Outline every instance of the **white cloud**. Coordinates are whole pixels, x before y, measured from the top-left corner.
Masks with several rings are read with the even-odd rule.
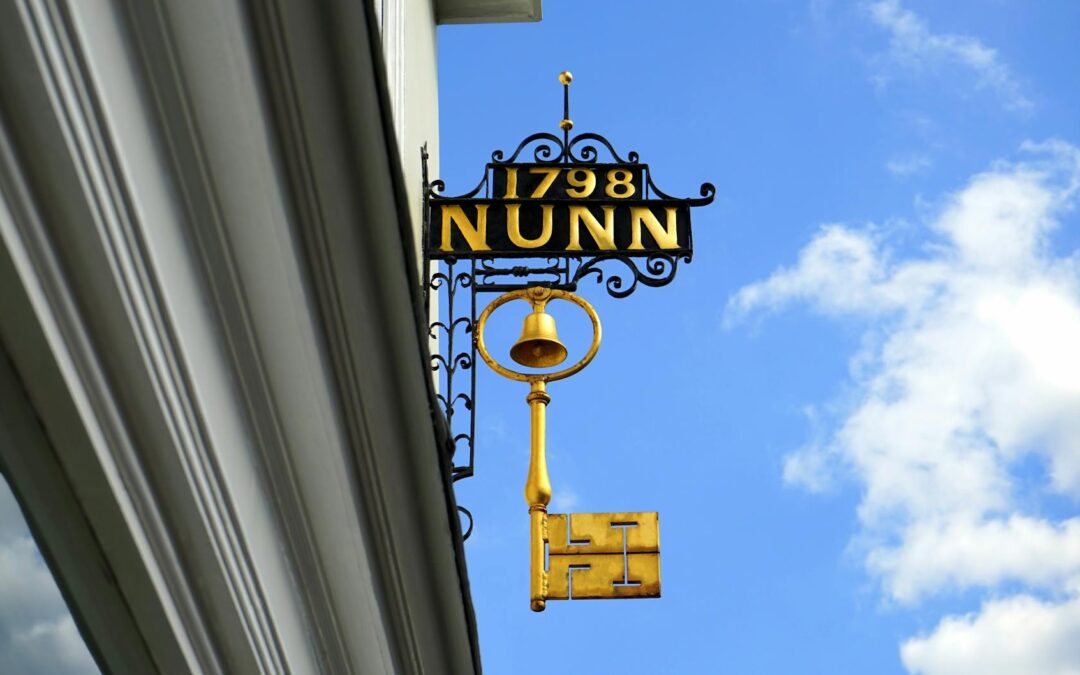
[[[873,549],[867,559],[868,568],[887,581],[888,592],[895,598],[907,602],[915,601],[922,592],[968,586],[994,587],[1009,582],[1023,582],[1026,586],[1054,591],[1078,585],[1080,581],[1080,517],[1057,523],[1021,515],[1012,515],[1007,518],[983,520],[954,517],[932,522],[919,521],[904,529],[902,546]]]
[[[919,70],[943,63],[959,64],[977,75],[976,86],[991,88],[999,94],[1008,108],[1018,110],[1030,110],[1034,104],[1024,94],[1020,85],[1007,65],[1001,61],[997,51],[984,45],[980,40],[966,35],[932,33],[925,21],[913,12],[902,7],[899,0],[880,0],[867,6],[872,21],[890,32],[890,49],[887,60],[896,66]],[[875,81],[883,82],[888,79],[884,73],[877,73]]]
[[[53,578],[42,558],[22,519],[18,506],[4,480],[0,476],[0,672],[27,675],[91,675],[99,672],[74,624]]]
[[[801,251],[797,263],[737,292],[728,302],[728,323],[756,311],[775,311],[797,302],[826,315],[854,317],[866,322],[865,347],[851,359],[855,401],[836,418],[826,439],[790,455],[784,468],[785,481],[815,491],[837,479],[853,478],[861,486],[860,532],[852,544],[889,599],[910,605],[930,596],[971,589],[993,594],[1019,588],[1027,595],[987,605],[979,615],[943,621],[933,634],[904,644],[904,661],[914,673],[1063,673],[1054,654],[1035,655],[1035,646],[1068,638],[1080,645],[1080,629],[1072,596],[1080,590],[1080,518],[1050,518],[1041,510],[1047,498],[1058,496],[1080,503],[1080,330],[1080,253],[1054,254],[1048,239],[1072,213],[1080,181],[1080,150],[1061,142],[1024,145],[1025,161],[997,164],[946,199],[929,224],[929,240],[920,254],[900,258],[887,247],[887,239],[877,229],[827,225]],[[996,645],[1006,669],[986,668],[983,653],[966,653],[956,644],[989,645],[1005,621],[1028,615],[1043,617],[1045,623],[1015,621],[1013,639]],[[1026,596],[1037,593],[1048,599],[1045,604]]]
[[[930,158],[924,155],[908,155],[904,156],[895,157],[886,162],[885,168],[894,175],[901,177],[907,177],[924,171],[932,165]]]
[[[822,227],[819,233],[800,253],[796,267],[777,272],[764,282],[742,288],[729,303],[728,320],[737,319],[749,311],[764,306],[774,309],[793,300],[807,301],[821,311],[832,314],[866,310],[879,306],[883,308],[889,304],[882,292],[882,271],[875,242],[871,234],[853,231],[841,225],[827,225]]]
[[[800,452],[792,453],[785,458],[783,469],[783,477],[786,483],[799,485],[811,493],[822,493],[830,491],[835,485],[834,475],[837,468],[832,464],[830,454],[817,447],[813,447]]]
[[[942,621],[930,636],[908,640],[903,644],[900,655],[909,672],[926,675],[1080,675],[1080,599],[1075,598],[1059,604],[1043,602],[1029,596],[1023,595],[1009,599],[986,604],[978,614],[961,617],[951,617]]]
[[[816,236],[802,249],[796,266],[779,270],[765,281],[742,288],[729,301],[725,319],[729,326],[752,311],[761,309],[778,310],[795,301],[804,302],[826,315],[888,315],[904,308],[915,308],[933,299],[938,291],[944,263],[938,260],[912,261],[896,269],[889,268],[890,252],[882,246],[877,228],[855,230],[839,224],[823,225]]]
[[[562,487],[555,491],[551,499],[551,507],[553,512],[568,513],[576,507],[580,500],[579,496],[572,488]]]

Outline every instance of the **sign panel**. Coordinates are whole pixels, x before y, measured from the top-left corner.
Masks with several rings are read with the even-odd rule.
[[[661,253],[689,258],[692,253],[690,222],[691,200],[650,198],[647,164],[489,164],[490,196],[461,198],[429,197],[426,250],[431,258],[584,256],[611,253],[632,256],[645,256]]]

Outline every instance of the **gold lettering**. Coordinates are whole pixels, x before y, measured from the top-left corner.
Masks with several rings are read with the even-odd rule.
[[[560,171],[560,168],[534,168],[529,170],[531,174],[545,174],[544,178],[531,195],[530,198],[535,199],[542,198],[550,188],[556,179]]]
[[[516,199],[517,195],[516,191],[517,185],[517,168],[506,168],[506,190],[504,195],[504,199]]]
[[[583,221],[600,250],[615,250],[614,231],[614,206],[603,206],[605,224],[601,226],[599,222],[586,206],[571,205],[570,210],[570,221],[569,244],[566,250],[582,250],[580,243],[580,226]]]
[[[641,239],[642,223],[655,240],[660,249],[678,249],[677,226],[677,212],[675,207],[666,207],[666,228],[662,226],[655,214],[648,207],[634,206],[631,210],[632,241],[627,250],[644,250]]]
[[[596,177],[594,171],[587,169],[578,169],[567,172],[567,183],[575,189],[567,189],[568,196],[575,198],[585,198],[592,194],[596,185]]]
[[[485,251],[490,250],[486,240],[487,216],[488,204],[476,205],[477,213],[477,222],[475,226],[470,221],[461,206],[453,205],[442,205],[442,229],[440,250],[446,252],[453,252],[451,241],[452,227],[456,225],[472,251]]]
[[[541,233],[536,239],[529,239],[522,236],[520,229],[520,220],[519,213],[521,204],[510,204],[506,206],[507,212],[507,226],[509,239],[516,246],[529,249],[542,246],[549,241],[552,233],[553,205],[542,205],[543,215]]]
[[[605,193],[610,197],[620,199],[628,198],[634,195],[636,189],[632,182],[633,175],[629,170],[623,169],[614,169],[607,172],[608,185],[605,188]]]

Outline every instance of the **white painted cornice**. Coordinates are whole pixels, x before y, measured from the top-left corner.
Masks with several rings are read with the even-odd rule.
[[[0,344],[13,365],[11,382],[40,419],[42,444],[67,482],[64,504],[79,506],[90,535],[85,544],[115,579],[113,602],[129,629],[111,634],[99,613],[76,611],[107,670],[135,673],[121,662],[121,641],[140,642],[160,673],[466,673],[477,669],[472,620],[445,462],[436,447],[417,301],[411,233],[376,31],[366,4],[200,0],[20,0],[0,6],[0,253],[0,324]],[[65,585],[76,604],[93,600],[79,580],[78,550],[64,552],[40,490],[20,490]],[[31,487],[46,469],[11,465],[12,481]]]

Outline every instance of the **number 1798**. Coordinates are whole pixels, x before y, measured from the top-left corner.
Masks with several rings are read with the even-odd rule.
[[[583,199],[600,196],[596,190],[602,187],[603,194],[612,199],[629,199],[638,192],[634,172],[626,168],[601,169],[585,168],[551,167],[505,167],[505,181],[496,181],[504,184],[502,199],[536,199],[566,197],[574,199]]]

